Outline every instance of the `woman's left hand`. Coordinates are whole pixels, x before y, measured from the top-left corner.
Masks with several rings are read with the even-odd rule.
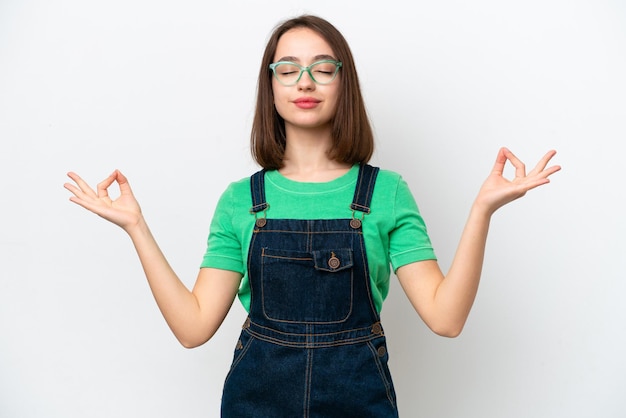
[[[527,191],[550,182],[549,176],[559,171],[561,167],[557,165],[546,168],[549,162],[557,152],[553,150],[546,153],[533,169],[527,175],[524,163],[520,160],[509,150],[503,147],[499,151],[492,172],[483,184],[476,199],[475,204],[485,209],[491,214],[504,205],[525,195]],[[506,179],[503,175],[504,168],[507,161],[510,161],[515,168],[515,176],[513,180]]]

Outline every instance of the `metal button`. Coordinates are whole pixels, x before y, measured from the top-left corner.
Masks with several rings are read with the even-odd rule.
[[[236,347],[237,350],[241,350],[243,347],[242,341],[240,340],[238,340]]]
[[[359,229],[361,226],[361,220],[357,219],[351,219],[350,222],[350,227],[354,229]]]
[[[331,256],[328,261],[328,264],[331,269],[336,269],[340,266],[341,262],[340,261],[333,252],[332,254],[331,252]]]
[[[250,321],[251,323],[249,316],[245,321],[242,327],[242,329],[246,329],[250,327]]]
[[[258,228],[262,228],[266,225],[267,221],[266,218],[258,218],[255,223]]]
[[[380,323],[378,322],[374,324],[373,323],[372,329],[372,333],[377,334],[381,334],[382,332],[382,327]]]
[[[379,357],[383,357],[386,353],[386,349],[385,346],[382,346],[377,349],[377,353]]]

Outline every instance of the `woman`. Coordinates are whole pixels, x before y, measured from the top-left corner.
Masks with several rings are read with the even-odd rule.
[[[275,29],[265,49],[259,77],[257,105],[251,139],[253,156],[264,169],[250,177],[231,184],[220,199],[212,224],[206,253],[192,292],[175,275],[151,234],[125,176],[116,170],[93,190],[76,174],[68,174],[75,184],[64,185],[73,195],[70,200],[122,227],[131,237],[160,310],[179,341],[186,347],[197,347],[213,337],[237,295],[249,313],[235,350],[233,363],[224,387],[221,416],[230,417],[393,417],[398,415],[394,390],[387,364],[388,356],[379,313],[388,289],[391,264],[411,304],[427,325],[437,334],[453,337],[461,333],[477,291],[491,215],[500,207],[524,195],[529,190],[549,182],[548,177],[561,167],[546,168],[555,151],[548,152],[528,174],[523,163],[504,147],[499,152],[493,169],[476,196],[449,272],[444,276],[438,265],[423,221],[408,187],[398,174],[367,165],[373,151],[373,135],[365,110],[352,55],[345,39],[330,23],[318,17],[306,15],[285,21]],[[506,180],[502,172],[508,160],[515,166],[515,179]],[[121,194],[114,202],[108,196],[108,188],[117,181]]]

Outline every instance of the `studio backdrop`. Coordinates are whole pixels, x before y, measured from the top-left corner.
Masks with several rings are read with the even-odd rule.
[[[480,290],[463,334],[454,340],[433,335],[413,310],[394,277],[382,312],[401,417],[443,418],[618,418],[626,416],[625,245],[623,145],[626,138],[626,7],[621,0],[431,1],[158,1],[0,0],[0,416],[8,418],[55,418],[218,417],[222,386],[246,312],[237,301],[216,336],[202,347],[187,351],[176,340],[157,309],[128,236],[120,229],[69,202],[69,193],[62,187],[68,171],[75,171],[94,186],[116,168],[126,173],[152,230],[173,268],[191,288],[204,253],[214,207],[227,185],[256,171],[248,146],[260,59],[268,37],[276,23],[301,13],[314,13],[335,23],[351,45],[376,139],[375,165],[399,172],[408,183],[424,217],[443,271],[449,267],[474,196],[490,171],[499,148],[506,145],[531,168],[548,149],[558,150],[555,162],[564,168],[549,183],[497,212],[492,221]]]

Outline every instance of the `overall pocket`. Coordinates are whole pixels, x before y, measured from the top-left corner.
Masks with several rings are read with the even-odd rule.
[[[379,339],[367,342],[367,344],[372,356],[372,360],[376,366],[381,385],[384,387],[388,400],[393,408],[396,409],[396,396],[388,364],[389,357],[386,346],[386,341],[383,337]]]
[[[345,321],[351,313],[353,300],[353,265],[352,250],[348,248],[322,250],[307,252],[262,248],[262,270],[261,274],[263,311],[267,318],[278,321],[312,323],[333,323]]]
[[[243,359],[248,351],[254,340],[254,337],[247,332],[246,331],[242,331],[236,345],[233,356],[233,360],[229,371],[226,377],[225,381],[225,385],[229,383],[232,380],[231,377],[234,373],[238,365]],[[236,382],[235,387],[242,384],[242,382]]]

